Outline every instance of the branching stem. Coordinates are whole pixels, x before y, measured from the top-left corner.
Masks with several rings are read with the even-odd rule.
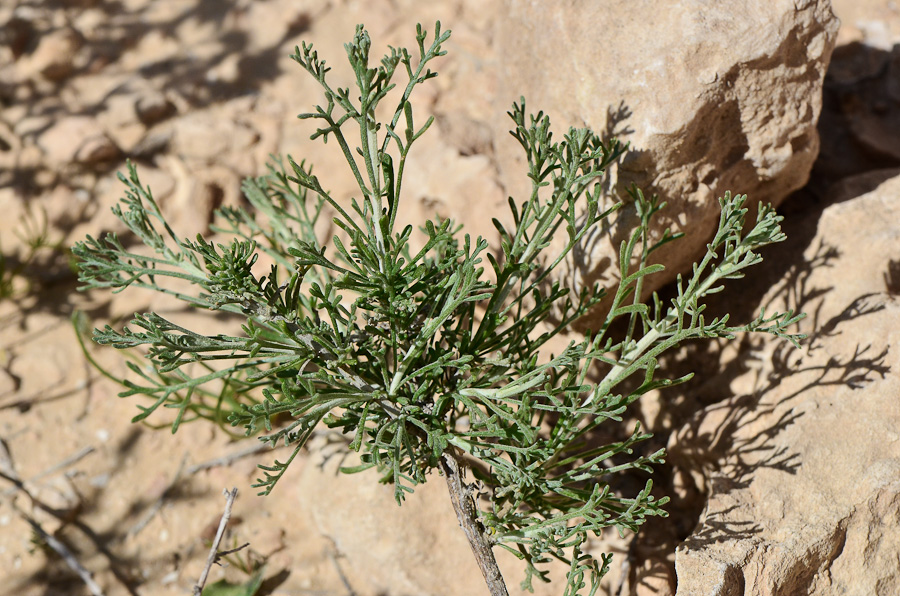
[[[460,525],[464,532],[492,596],[508,596],[508,592],[492,550],[492,545],[485,535],[482,527],[477,518],[477,509],[469,487],[464,481],[465,466],[456,454],[449,450],[444,452],[440,462],[456,515]]]

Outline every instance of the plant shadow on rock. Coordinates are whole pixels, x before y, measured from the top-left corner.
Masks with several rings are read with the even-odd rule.
[[[727,352],[726,342],[695,342],[660,363],[669,378],[695,371],[695,379],[659,395],[662,416],[653,421],[638,413],[637,418],[656,435],[640,448],[651,451],[669,445],[667,463],[653,474],[660,492],[673,497],[667,508],[671,517],[651,523],[638,534],[629,553],[632,586],[649,578],[635,575],[635,570],[648,567],[674,579],[674,550],[695,531],[703,515],[703,529],[691,537],[692,548],[718,542],[747,538],[762,531],[753,520],[716,522],[730,510],[704,512],[709,494],[723,494],[746,488],[756,472],[764,467],[794,474],[802,463],[801,455],[773,440],[804,414],[787,410],[751,437],[738,438],[738,430],[768,417],[780,406],[814,387],[839,386],[858,388],[888,374],[887,347],[875,354],[868,345],[849,347],[844,354],[830,357],[826,362],[803,366],[790,346],[780,342],[765,342],[745,337],[739,343],[737,351]],[[885,308],[871,300],[871,293],[857,297],[838,314],[822,321],[818,314],[827,288],[805,286],[813,267],[827,267],[836,249],[822,244],[811,261],[803,263],[802,248],[794,253],[785,246],[785,253],[797,255],[778,293],[799,311],[809,312],[815,330],[806,341],[808,355],[821,349],[821,340],[839,334],[841,325]],[[738,285],[726,290],[710,306],[711,317],[726,305],[737,321],[752,317],[754,297],[758,300],[760,292],[749,293]],[[752,361],[770,357],[769,372],[756,378],[750,391],[733,396],[729,388],[732,382],[758,366]],[[788,377],[813,373],[814,377],[800,388],[773,400],[772,392]],[[765,273],[773,273],[784,267],[770,258],[760,270],[760,290],[770,287],[764,283]],[[707,416],[720,420],[713,433],[702,423]],[[800,243],[802,237],[787,230],[789,244]],[[766,345],[773,346],[767,357]]]
[[[692,381],[660,393],[660,413],[650,420],[644,410],[633,415],[656,436],[638,447],[643,453],[669,445],[668,461],[652,475],[660,494],[670,495],[669,517],[647,525],[634,539],[627,555],[628,578],[621,580],[619,594],[633,593],[641,583],[645,589],[667,578],[674,590],[674,551],[694,531],[703,516],[703,529],[691,537],[692,548],[724,541],[745,539],[763,531],[754,520],[718,522],[731,510],[705,511],[708,494],[733,492],[747,487],[758,469],[773,468],[793,475],[802,463],[801,454],[776,444],[773,439],[805,414],[788,411],[750,438],[735,439],[736,430],[769,416],[778,405],[795,399],[814,387],[829,386],[859,388],[889,374],[888,348],[874,349],[869,345],[848,346],[838,354],[805,366],[788,344],[744,336],[730,351],[726,341],[695,342],[661,360],[661,372],[671,379],[690,372],[697,373]],[[819,219],[827,206],[861,196],[897,174],[900,166],[900,112],[884,108],[897,102],[890,93],[900,67],[900,45],[889,52],[854,43],[836,49],[825,81],[823,110],[818,127],[822,147],[808,184],[781,205],[787,242],[763,252],[764,262],[754,272],[752,285],[737,281],[709,301],[708,317],[731,313],[734,322],[752,319],[766,294],[809,317],[804,359],[822,349],[824,341],[840,334],[842,325],[885,309],[876,292],[864,293],[847,303],[836,315],[823,313],[825,298],[834,288],[810,282],[813,271],[831,267],[841,254],[841,248],[815,239]],[[734,396],[729,388],[735,380],[758,366],[763,358],[770,359],[768,373],[757,377],[750,390]],[[771,394],[787,377],[813,374],[811,380],[774,402]],[[891,260],[884,274],[887,294],[900,294],[900,261]],[[714,433],[700,430],[701,412],[721,420]],[[674,283],[659,292],[664,301],[675,295]],[[624,582],[631,590],[621,591]],[[624,478],[623,482],[644,481]]]
[[[621,197],[614,176],[610,175],[611,171],[620,172],[623,162],[640,160],[644,153],[627,145],[600,181],[604,197],[627,203],[615,216],[615,220],[607,217],[592,229],[573,247],[571,255],[566,262],[566,268],[560,277],[564,277],[564,284],[569,288],[588,287],[598,281],[602,287],[616,281],[610,276],[616,266],[610,258],[605,257],[599,260],[591,256],[598,253],[600,244],[605,243],[616,247],[627,240],[631,232],[639,223],[635,208],[628,204],[631,200],[627,195]],[[605,129],[597,133],[607,147],[614,140],[624,144],[635,131],[628,123],[634,113],[623,100],[617,107],[608,106]],[[544,283],[545,292],[551,285],[552,279]],[[608,288],[609,294],[614,294],[614,288]],[[599,307],[598,310],[608,309],[608,305]],[[572,326],[583,330],[577,322]],[[558,319],[550,319],[554,323],[558,323]]]

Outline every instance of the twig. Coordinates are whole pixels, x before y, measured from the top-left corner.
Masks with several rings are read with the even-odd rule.
[[[485,535],[477,519],[475,503],[467,485],[463,481],[463,468],[454,454],[448,451],[443,454],[440,462],[457,518],[465,534],[492,596],[508,596],[508,592],[492,550],[492,546]]]
[[[197,584],[193,587],[193,596],[200,596],[212,566],[218,558],[217,549],[224,535],[225,529],[231,515],[232,506],[238,492],[238,488],[233,488],[230,492],[226,490],[223,491],[226,497],[226,504],[224,512],[219,524],[215,538],[211,546],[206,565],[205,566]]]
[[[9,497],[9,491],[5,491],[1,497],[7,500],[13,509],[64,561],[80,578],[85,584],[93,596],[104,596],[104,592],[94,580],[91,574],[75,557],[63,543],[48,533],[31,517],[19,508],[17,504]],[[28,497],[35,506],[49,513],[58,519],[63,520],[59,513],[34,497],[24,484],[15,470],[6,445],[0,439],[0,468],[0,477],[14,485],[12,493],[20,491]],[[54,467],[58,469],[69,464],[64,462]]]
[[[193,474],[199,471],[216,467],[227,466],[237,460],[266,451],[271,450],[271,446],[264,443],[257,443],[251,447],[238,451],[232,454],[228,455],[190,466],[186,469],[187,474]]]
[[[88,588],[93,596],[104,596],[104,593],[100,586],[94,581],[91,573],[83,566],[80,563],[66,546],[59,540],[48,533],[32,518],[22,511],[17,506],[13,506],[18,515],[24,519],[49,547],[53,549],[64,561],[80,578]]]
[[[235,548],[223,551],[217,551],[217,560],[231,554],[238,552],[249,546],[251,544],[248,542],[242,545]]]
[[[95,451],[94,446],[86,446],[74,454],[63,460],[57,464],[39,473],[31,478],[27,481],[34,481],[43,478],[74,464]]]
[[[53,466],[24,481],[23,484],[36,481],[43,478],[51,475],[79,461],[96,450],[93,446],[86,446],[76,453]],[[9,496],[20,490],[18,486],[7,489],[1,495],[5,497]]]
[[[347,591],[347,596],[358,596],[342,569],[337,559],[337,556],[333,552],[330,553],[330,557],[340,579]]]

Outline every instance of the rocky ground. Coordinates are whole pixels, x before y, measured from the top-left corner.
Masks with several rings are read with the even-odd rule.
[[[471,231],[493,237],[487,213],[501,215],[516,170],[503,113],[522,92],[564,124],[589,124],[631,141],[633,153],[616,173],[610,190],[635,180],[672,201],[671,224],[696,234],[692,249],[666,257],[673,272],[697,256],[720,194],[728,187],[780,205],[789,242],[770,251],[756,275],[722,296],[712,308],[748,320],[760,307],[803,309],[809,340],[799,352],[760,338],[686,348],[666,363],[669,371],[697,370],[695,383],[648,399],[633,414],[656,433],[653,446],[668,446],[671,457],[654,481],[672,500],[669,519],[648,526],[638,539],[605,537],[592,547],[617,553],[602,594],[899,594],[900,458],[896,339],[900,330],[900,86],[900,11],[893,2],[835,0],[831,21],[828,2],[772,2],[763,15],[751,3],[701,14],[689,1],[667,14],[647,2],[610,2],[594,15],[472,0],[411,1],[173,0],[19,0],[0,8],[0,316],[0,592],[31,595],[92,593],[39,532],[64,543],[105,594],[185,594],[197,579],[224,505],[223,488],[240,488],[225,546],[250,545],[210,578],[245,585],[259,578],[258,594],[485,594],[441,482],[428,483],[399,510],[389,489],[364,476],[337,476],[325,434],[270,497],[255,497],[256,464],[280,457],[211,425],[191,424],[176,433],[128,423],[138,402],[115,397],[119,389],[85,360],[76,333],[94,325],[121,324],[135,311],[172,312],[173,304],[139,292],[79,294],[67,248],[86,235],[124,229],[108,211],[122,195],[116,175],[131,158],[180,233],[208,232],[216,207],[240,204],[240,179],[261,173],[270,153],[313,159],[321,177],[339,170],[341,154],[308,139],[311,130],[293,116],[320,101],[316,85],[288,57],[296,43],[312,41],[334,69],[335,84],[350,84],[341,46],[363,21],[379,49],[411,44],[416,24],[440,21],[454,32],[438,76],[421,90],[419,110],[437,117],[410,164],[403,217],[413,222],[436,212],[464,222]],[[574,280],[604,277],[602,246],[575,264]],[[88,346],[91,355],[113,375],[128,375],[122,353]],[[330,174],[329,184],[338,196],[350,196],[350,181]],[[516,561],[500,559],[513,594],[518,582]],[[560,594],[558,583],[537,592]]]

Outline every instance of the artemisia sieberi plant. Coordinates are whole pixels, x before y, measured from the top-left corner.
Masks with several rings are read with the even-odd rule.
[[[527,562],[526,587],[556,558],[570,565],[565,594],[594,593],[611,557],[594,558],[583,550],[588,537],[608,527],[636,531],[648,516],[663,515],[665,499],[652,497],[650,479],[637,495],[612,493],[610,475],[636,469],[649,472],[666,454],[633,455],[633,447],[650,436],[637,426],[622,442],[600,445],[593,439],[599,426],[620,423],[628,405],[646,393],[687,379],[656,379],[658,356],[688,339],[732,337],[737,332],[766,332],[798,342],[787,330],[799,317],[789,312],[761,316],[747,325],[731,326],[727,317],[706,319],[703,300],[761,260],[758,249],[784,239],[776,213],[763,206],[751,231],[744,235],[745,197],[724,195],[718,229],[703,259],[679,282],[676,298],[641,303],[643,279],[664,269],[649,257],[676,235],[652,236],[651,221],[662,205],[635,190],[621,203],[605,198],[600,179],[623,149],[586,129],[573,129],[555,140],[547,116],[527,114],[524,100],[511,109],[512,135],[525,151],[532,191],[528,197],[509,200],[511,226],[496,221],[497,244],[462,234],[454,222],[438,219],[424,222],[417,246],[412,228],[396,225],[410,148],[434,120],[416,121],[411,101],[414,89],[437,74],[430,68],[450,35],[437,24],[430,45],[419,26],[416,52],[392,48],[377,66],[370,64],[370,37],[361,26],[345,49],[356,79],[353,88],[332,88],[326,64],[308,44],[292,56],[323,87],[325,103],[299,118],[316,123],[314,137],[339,144],[360,194],[348,204],[337,201],[305,162],[275,160],[265,176],[244,182],[248,209],[222,209],[219,230],[232,238],[223,244],[178,238],[132,165],[123,177],[127,195],[115,212],[151,253],[133,251],[113,235],[76,245],[84,288],[144,288],[172,294],[198,308],[231,312],[244,322],[238,335],[201,335],[155,314],[136,314],[129,328],[96,330],[94,340],[120,348],[144,347],[155,373],[132,366],[140,378],[127,381],[125,395],[139,394],[152,400],[135,419],[142,420],[161,406],[178,410],[173,429],[188,417],[216,417],[228,409],[231,423],[269,443],[294,446],[286,461],[261,466],[265,476],[255,485],[269,494],[315,429],[324,424],[345,433],[363,463],[347,472],[375,468],[382,481],[392,483],[398,504],[437,468],[445,475],[456,510],[493,594],[506,594],[491,549],[504,548]],[[637,213],[639,225],[621,246],[617,263],[621,277],[601,325],[555,354],[548,353],[547,342],[593,309],[607,293],[596,285],[574,292],[556,281],[555,271],[581,239],[626,204]],[[316,237],[316,223],[327,212],[340,232],[323,243]],[[379,121],[375,113],[385,101],[397,101],[389,121]],[[462,481],[467,468],[478,477],[480,496]],[[194,292],[172,289],[166,278],[186,280]],[[623,337],[610,337],[614,322],[625,320]],[[267,272],[257,270],[261,252],[273,263]]]

